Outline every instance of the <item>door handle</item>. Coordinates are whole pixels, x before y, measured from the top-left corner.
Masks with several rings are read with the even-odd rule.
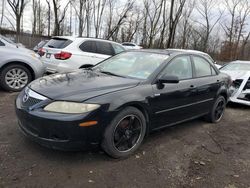
[[[190,85],[190,88],[197,88],[193,85]]]

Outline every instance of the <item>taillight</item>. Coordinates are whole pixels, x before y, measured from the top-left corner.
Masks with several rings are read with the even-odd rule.
[[[68,59],[72,56],[72,54],[68,52],[65,52],[61,51],[60,53],[54,54],[55,59],[65,60]]]
[[[37,53],[41,56],[45,55],[45,50],[43,48],[39,48]]]

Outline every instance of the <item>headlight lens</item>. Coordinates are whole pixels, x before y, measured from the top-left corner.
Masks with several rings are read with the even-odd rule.
[[[96,104],[77,103],[73,102],[57,101],[56,101],[51,103],[44,108],[45,111],[61,113],[76,114],[89,112],[94,110],[100,107],[100,105]]]

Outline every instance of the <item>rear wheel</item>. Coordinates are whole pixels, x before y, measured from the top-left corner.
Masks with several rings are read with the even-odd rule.
[[[8,91],[13,91],[15,92],[20,91],[32,80],[32,76],[29,70],[25,67],[21,65],[16,64],[12,64],[4,68],[3,69],[0,74],[0,84],[2,88]]]
[[[123,158],[128,156],[138,149],[142,142],[144,138],[146,131],[146,121],[144,116],[142,112],[139,110],[133,107],[128,107],[122,111],[117,115],[106,129],[104,134],[104,138],[102,143],[102,147],[105,152],[109,155],[114,158]]]
[[[222,118],[225,110],[226,105],[226,101],[224,97],[223,96],[219,96],[216,100],[211,111],[210,112],[207,116],[207,120],[210,122],[214,123],[218,123]]]

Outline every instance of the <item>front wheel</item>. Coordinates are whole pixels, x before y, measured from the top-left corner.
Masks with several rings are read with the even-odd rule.
[[[224,97],[223,96],[219,96],[216,100],[213,106],[211,111],[210,112],[207,116],[207,120],[212,123],[217,123],[222,119],[225,109],[226,105],[226,101]]]
[[[146,131],[146,120],[142,112],[136,108],[132,107],[128,107],[123,110],[117,115],[106,129],[105,131],[103,140],[102,145],[103,150],[109,155],[114,158],[123,158],[127,157],[137,150],[141,144],[144,138]]]
[[[3,68],[3,69],[0,73],[0,84],[2,88],[8,91],[12,91],[15,92],[20,91],[32,80],[32,76],[30,72],[27,68],[22,65],[14,64],[13,64]]]

